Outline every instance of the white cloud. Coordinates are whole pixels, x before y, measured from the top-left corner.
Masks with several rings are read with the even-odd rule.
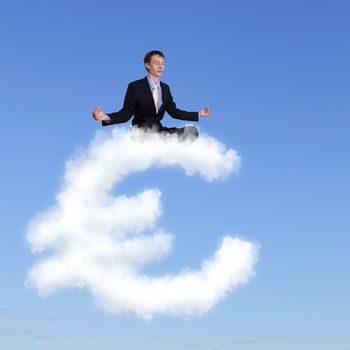
[[[226,149],[224,145],[209,136],[202,135],[195,142],[181,141],[172,136],[133,134],[123,129],[116,128],[111,131],[98,132],[87,150],[67,162],[64,184],[57,196],[55,205],[31,220],[28,228],[27,239],[34,254],[48,251],[51,255],[42,258],[28,273],[28,284],[35,286],[42,297],[62,288],[86,287],[91,291],[96,302],[111,313],[134,312],[140,317],[150,319],[156,314],[185,315],[200,314],[209,310],[223,297],[241,284],[246,283],[253,274],[253,268],[257,258],[257,246],[250,242],[228,236],[224,237],[219,247],[213,256],[203,262],[199,270],[192,271],[187,268],[178,274],[153,277],[143,274],[141,268],[145,263],[162,258],[172,251],[172,235],[156,225],[161,212],[160,191],[156,189],[147,189],[134,196],[121,195],[113,198],[110,191],[129,174],[144,171],[152,166],[162,167],[179,166],[189,175],[199,175],[209,182],[226,178],[231,173],[239,172],[240,159],[236,151]]]

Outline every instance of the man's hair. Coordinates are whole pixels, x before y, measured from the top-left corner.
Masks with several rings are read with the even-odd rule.
[[[154,55],[158,55],[164,58],[165,58],[164,54],[160,51],[156,50],[153,50],[147,53],[146,54],[144,58],[144,63],[147,64],[145,63],[150,63],[151,59],[152,56]],[[147,67],[145,67],[147,71],[148,71]]]

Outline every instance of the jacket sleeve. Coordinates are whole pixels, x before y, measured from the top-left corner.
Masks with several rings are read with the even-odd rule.
[[[199,120],[199,113],[197,112],[190,112],[182,110],[177,108],[176,104],[174,101],[170,91],[170,88],[168,87],[169,98],[166,105],[166,110],[169,115],[173,118],[182,120],[197,121]]]
[[[122,109],[120,111],[108,114],[107,114],[111,120],[108,122],[102,121],[102,125],[105,126],[122,123],[129,121],[130,119],[134,114],[137,96],[136,94],[136,90],[134,84],[130,83],[129,83],[125,97]]]

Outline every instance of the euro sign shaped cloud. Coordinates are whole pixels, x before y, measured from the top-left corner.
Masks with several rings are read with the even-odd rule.
[[[152,277],[142,272],[142,268],[147,262],[160,259],[172,251],[172,236],[157,225],[157,220],[161,214],[160,189],[147,189],[133,196],[111,196],[112,190],[130,174],[144,171],[152,166],[163,167],[180,166],[188,176],[198,175],[207,181],[223,180],[240,169],[240,159],[236,151],[229,149],[216,140],[208,136],[201,136],[195,142],[179,140],[174,136],[165,136],[157,134],[131,133],[124,129],[116,128],[107,132],[98,132],[88,148],[67,162],[63,185],[57,195],[55,205],[32,219],[29,224],[27,238],[33,253],[49,252],[28,271],[27,283],[37,288],[41,296],[45,296],[61,288],[88,288],[93,296],[96,303],[109,313],[135,312],[141,318],[149,319],[158,314],[166,314],[174,316],[185,316],[207,312],[221,299],[238,286],[247,282],[254,272],[258,248],[256,244],[237,238],[225,235],[213,256],[204,260],[198,270],[192,270],[187,267],[175,275]]]

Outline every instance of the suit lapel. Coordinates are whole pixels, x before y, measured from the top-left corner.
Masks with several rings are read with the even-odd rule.
[[[159,113],[164,107],[165,109],[166,103],[164,102],[166,102],[168,94],[167,96],[167,90],[162,82],[160,80],[160,84],[162,92],[162,104],[158,112]]]
[[[153,109],[156,114],[156,111],[153,97],[148,81],[147,76],[143,79],[142,84],[142,86],[146,96],[148,102],[149,102]]]

